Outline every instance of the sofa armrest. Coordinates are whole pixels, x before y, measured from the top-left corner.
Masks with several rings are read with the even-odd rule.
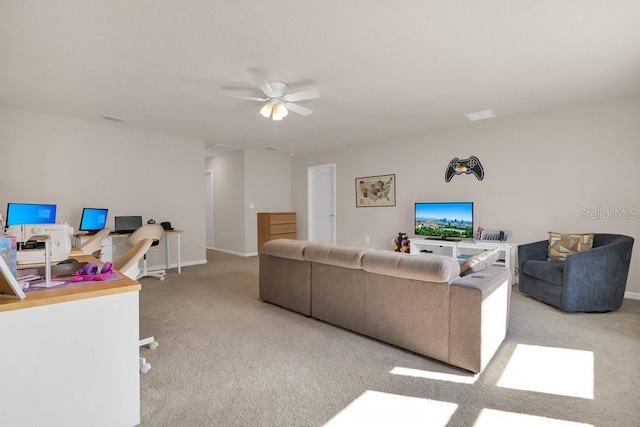
[[[585,311],[608,311],[618,308],[622,303],[624,296],[630,263],[633,240],[613,243],[591,249],[587,251],[575,253],[567,256],[564,267],[562,301],[563,308],[568,311],[580,310]]]
[[[510,313],[511,287],[511,271],[503,267],[489,267],[483,271],[459,278],[450,285],[450,305],[449,309],[450,321],[449,363],[474,372],[481,372],[491,359],[508,333]]]
[[[546,261],[548,258],[548,240],[541,241],[535,242],[518,246],[518,263],[519,271],[522,272],[522,266],[525,261],[533,260]]]

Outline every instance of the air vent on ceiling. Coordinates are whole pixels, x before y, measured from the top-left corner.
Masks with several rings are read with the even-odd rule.
[[[213,145],[206,146],[205,150],[207,156],[214,156],[227,153],[230,152],[236,151],[242,149],[234,146],[230,146],[221,144],[211,144]]]
[[[266,149],[270,151],[275,151],[279,150],[279,147],[273,146],[267,146]]]
[[[483,120],[496,117],[496,115],[494,111],[490,109],[486,110],[484,110],[465,114],[468,120],[473,121],[471,122]]]
[[[117,123],[122,123],[127,120],[126,119],[113,116],[106,115],[102,115],[101,118],[102,120],[111,121]]]

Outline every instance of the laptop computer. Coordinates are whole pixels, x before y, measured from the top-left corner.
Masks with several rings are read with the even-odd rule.
[[[131,233],[137,229],[142,226],[142,216],[114,216],[115,226],[115,233],[124,234]]]

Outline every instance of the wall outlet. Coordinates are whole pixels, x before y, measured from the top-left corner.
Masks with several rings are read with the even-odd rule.
[[[255,204],[252,202],[249,203],[249,208],[252,209],[256,208],[255,207]]]
[[[370,238],[371,237],[367,236],[365,238],[365,243],[370,243]]]

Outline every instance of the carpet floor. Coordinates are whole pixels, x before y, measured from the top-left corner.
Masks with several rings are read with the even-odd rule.
[[[258,299],[258,257],[243,258],[208,250],[208,264],[183,268],[182,275],[170,270],[165,281],[143,277],[140,298],[140,337],[154,335],[160,346],[153,351],[143,347],[140,352],[152,365],[152,371],[141,376],[141,417],[143,426],[418,426],[632,426],[640,426],[640,301],[626,299],[620,310],[602,314],[568,314],[513,291],[510,333],[486,369],[479,376],[269,304]]]

